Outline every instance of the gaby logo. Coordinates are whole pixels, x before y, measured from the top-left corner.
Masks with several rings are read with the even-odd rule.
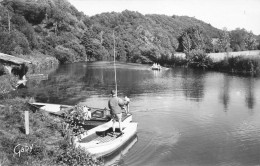
[[[19,155],[19,158],[21,154],[24,153],[30,153],[31,152],[33,148],[33,143],[32,145],[26,144],[19,144],[15,146],[14,149],[14,153],[15,155]]]

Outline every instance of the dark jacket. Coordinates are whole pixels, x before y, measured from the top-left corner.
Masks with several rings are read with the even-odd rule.
[[[108,106],[111,111],[112,114],[117,114],[122,113],[122,109],[121,107],[126,104],[128,103],[128,102],[121,99],[117,97],[113,97],[111,98],[110,98],[108,102]]]

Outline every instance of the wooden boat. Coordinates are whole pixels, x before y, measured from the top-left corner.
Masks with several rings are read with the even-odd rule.
[[[119,163],[122,159],[130,150],[133,146],[137,143],[138,139],[137,135],[134,136],[130,139],[129,140],[126,144],[121,147],[114,153],[106,157],[104,157],[104,165],[110,166],[115,165],[119,165]]]
[[[119,123],[117,122],[115,123],[116,131],[114,136],[112,136],[112,125],[113,123],[111,119],[106,117],[108,116],[104,116],[104,109],[90,108],[93,109],[91,120],[90,118],[85,125],[91,126],[87,131],[74,139],[74,146],[83,148],[87,152],[97,157],[106,156],[116,151],[122,146],[127,143],[129,139],[130,139],[136,134],[137,130],[137,123],[132,122],[132,113],[123,113],[122,120],[123,131],[124,135],[119,132]],[[33,106],[40,109],[48,112],[54,115],[62,115],[66,111],[73,109],[73,106],[65,105],[54,104],[42,103],[29,103]]]
[[[128,118],[125,118],[127,119],[123,121],[123,133],[122,135],[119,131],[119,125],[117,121],[116,124],[116,134],[112,136],[112,122],[97,127],[93,130],[88,131],[81,139],[77,137],[74,141],[75,146],[83,148],[85,151],[89,153],[95,157],[107,156],[111,154],[117,150],[136,134],[137,130],[137,123],[133,122],[132,121],[132,115],[128,113]]]
[[[70,112],[73,111],[74,106],[68,105],[53,104],[47,103],[40,103],[36,102],[34,103],[30,103],[30,104],[32,107],[32,109],[38,109],[43,110],[50,113],[51,114],[57,116],[63,116],[66,112]],[[108,110],[106,109],[94,108],[90,108],[91,110],[92,118],[86,121],[85,122],[84,127],[85,125],[85,129],[90,129],[108,122],[111,121],[111,117],[106,115],[108,115]],[[123,116],[122,119],[126,119],[126,116]]]

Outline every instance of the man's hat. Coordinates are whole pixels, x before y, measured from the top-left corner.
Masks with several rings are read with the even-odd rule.
[[[111,94],[114,96],[116,94],[116,90],[111,90]]]

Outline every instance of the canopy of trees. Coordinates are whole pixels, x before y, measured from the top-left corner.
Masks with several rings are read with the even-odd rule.
[[[84,21],[87,17],[82,13],[78,12],[72,5],[65,0],[3,0],[0,4],[0,52],[13,55],[37,54],[37,52],[44,53],[41,55],[47,55],[54,56],[62,62],[73,62],[85,60],[87,57],[85,48],[81,43],[81,36],[83,35],[86,28]]]
[[[186,16],[146,15],[126,10],[120,13],[104,13],[90,17],[86,16],[75,8],[66,0],[4,0],[0,2],[0,52],[13,55],[19,55],[32,54],[39,52],[43,55],[48,55],[56,57],[62,63],[66,63],[89,60],[113,60],[113,42],[115,38],[116,54],[116,59],[120,61],[125,61],[141,63],[149,63],[153,61],[167,60],[172,57],[176,51],[185,52],[193,50],[202,50],[205,52],[220,52],[230,50],[238,51],[243,50],[250,50],[259,48],[255,35],[242,29],[239,29],[229,32],[217,29],[206,23],[195,18]],[[213,38],[217,39],[216,44],[212,43]]]

